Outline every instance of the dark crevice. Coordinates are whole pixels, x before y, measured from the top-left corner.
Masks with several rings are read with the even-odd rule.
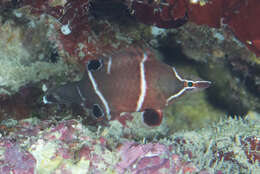
[[[130,15],[129,10],[122,2],[118,1],[108,1],[100,0],[96,0],[91,2],[90,3],[89,14],[94,17],[98,19],[105,19],[119,23],[125,23],[129,20],[133,20],[134,18]]]

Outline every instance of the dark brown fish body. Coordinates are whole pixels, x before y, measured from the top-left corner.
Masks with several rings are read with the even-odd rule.
[[[92,108],[95,116],[100,117],[105,115],[107,119],[111,119],[111,115],[117,115],[123,112],[129,112],[153,110],[157,113],[171,102],[182,94],[188,89],[205,88],[209,86],[210,82],[206,81],[190,81],[182,79],[177,73],[174,68],[161,62],[154,58],[154,54],[149,51],[144,52],[136,49],[130,49],[126,51],[122,51],[103,59],[89,61],[86,67],[86,72],[82,80],[78,82],[55,89],[49,92],[46,96],[45,101],[52,101],[51,97],[55,98],[55,101],[60,102],[65,101],[79,103],[88,108]]]

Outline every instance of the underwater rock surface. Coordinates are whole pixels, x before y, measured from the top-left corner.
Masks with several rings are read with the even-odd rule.
[[[212,86],[206,93],[211,104],[221,110],[227,115],[238,116],[245,116],[248,112],[253,110],[260,111],[259,98],[260,91],[259,82],[259,58],[247,49],[244,44],[235,38],[225,26],[211,25],[207,26],[197,25],[189,21],[175,29],[160,29],[154,26],[144,25],[136,21],[138,11],[131,16],[130,11],[135,8],[130,1],[125,5],[119,1],[112,0],[105,3],[99,0],[92,1],[86,0],[66,0],[48,1],[38,0],[34,2],[27,0],[13,2],[9,0],[5,0],[0,3],[1,19],[1,28],[0,33],[3,37],[1,51],[3,67],[0,74],[1,86],[0,91],[2,103],[12,103],[6,100],[6,94],[12,95],[22,89],[32,85],[41,88],[44,79],[51,79],[46,81],[47,88],[62,83],[79,80],[84,70],[86,61],[100,57],[106,56],[111,52],[131,46],[141,47],[149,45],[161,54],[161,59],[174,66],[180,66],[180,69],[190,66],[197,71],[200,77],[214,82]],[[200,7],[206,9],[210,5],[205,1],[189,1],[189,7],[196,11]],[[185,14],[186,6],[181,5],[180,12],[171,17],[162,15],[164,21],[180,18]],[[163,8],[165,4],[153,2],[149,6],[148,1],[139,1],[137,2],[153,9]],[[220,22],[217,14],[217,18],[204,18],[216,24]],[[176,1],[169,0],[169,4],[176,9]],[[188,67],[184,74],[194,74],[193,69],[191,72]],[[23,113],[32,113],[28,106]],[[240,7],[245,14],[244,4]],[[40,98],[36,103],[41,106]],[[172,9],[164,8],[165,12]],[[210,28],[217,26],[221,28]],[[117,10],[112,10],[117,6]],[[203,14],[207,17],[211,15]],[[213,3],[217,1],[209,1]]]
[[[126,0],[126,3],[138,20],[144,23],[149,25],[153,25],[157,26],[161,28],[175,28],[179,27],[184,24],[188,21],[192,22],[198,25],[207,25],[210,27],[218,28],[222,27],[229,28],[235,34],[237,38],[241,41],[251,50],[259,57],[260,52],[259,45],[260,33],[258,29],[260,27],[260,23],[256,16],[259,16],[259,10],[260,4],[258,0],[243,1],[237,0],[231,0],[227,1],[223,0],[175,0],[157,1],[153,0],[149,1],[145,0]]]
[[[43,23],[47,21],[44,18],[38,21],[27,19],[26,18],[19,20],[15,21],[11,19],[4,21],[4,18],[0,16],[0,61],[0,95],[11,95],[19,91],[20,88],[25,86],[31,83],[35,83],[48,78],[52,76],[58,76],[62,74],[66,71],[66,67],[65,63],[61,60],[55,60],[54,59],[55,63],[51,62],[51,57],[53,57],[54,51],[50,46],[51,42],[46,38],[52,37],[47,33],[51,33],[52,29]],[[20,21],[23,24],[19,24]]]
[[[17,121],[11,121],[1,124],[0,153],[0,170],[2,174],[17,173],[33,173],[44,174],[64,172],[74,174],[79,173],[83,174],[94,173],[152,173],[156,174],[165,173],[233,173],[255,173],[259,172],[260,150],[260,132],[259,121],[243,120],[235,120],[231,119],[220,122],[212,127],[205,128],[197,131],[185,132],[179,132],[171,135],[167,138],[155,139],[147,143],[139,141],[133,141],[123,133],[118,137],[112,138],[109,128],[93,132],[76,120],[52,121],[51,120],[43,121],[33,118],[29,119]]]
[[[21,174],[76,173],[195,173],[206,174],[219,173],[260,173],[260,134],[259,130],[260,94],[259,23],[252,22],[257,18],[252,16],[260,3],[256,0],[252,0],[248,6],[243,1],[231,0],[227,9],[215,8],[211,17],[207,13],[217,2],[222,3],[228,1],[218,0],[181,1],[177,0],[156,1],[136,0],[113,0],[107,1],[99,0],[1,0],[0,6],[0,173],[6,174],[15,173]],[[149,127],[144,124],[140,113],[124,113],[115,120],[108,122],[99,122],[90,118],[88,110],[84,110],[81,106],[53,105],[45,105],[42,100],[45,91],[53,87],[71,81],[78,81],[82,76],[87,61],[104,57],[119,50],[134,47],[138,48],[151,47],[159,59],[175,67],[182,76],[188,79],[203,79],[212,81],[212,87],[202,92],[179,98],[173,105],[165,109],[161,126]],[[142,16],[142,9],[148,10],[150,14],[155,9],[163,9],[161,15]],[[220,20],[225,10],[230,15],[228,26]],[[202,16],[195,15],[202,7],[205,11]],[[241,26],[241,22],[249,18],[249,24]],[[162,29],[150,24],[164,25]],[[230,116],[244,119],[231,119]],[[241,13],[232,13],[236,9]]]

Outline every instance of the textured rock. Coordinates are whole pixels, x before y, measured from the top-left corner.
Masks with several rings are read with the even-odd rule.
[[[177,29],[160,30],[153,26],[145,26],[132,19],[125,6],[113,10],[114,6],[123,3],[117,0],[104,3],[100,0],[94,0],[89,7],[89,0],[33,0],[25,0],[21,1],[3,0],[0,4],[0,46],[1,57],[0,82],[0,121],[4,120],[0,125],[0,173],[43,173],[139,173],[175,173],[180,172],[185,173],[259,173],[259,119],[255,111],[259,109],[259,59],[251,52],[246,49],[245,44],[249,47],[250,43],[242,43],[235,38],[225,26],[220,29],[211,28],[206,26],[198,26],[189,22]],[[46,84],[44,88],[71,80],[78,80],[86,61],[133,44],[137,46],[151,45],[162,54],[161,58],[185,72],[193,74],[197,73],[205,79],[213,81],[213,87],[207,91],[194,97],[187,96],[181,99],[165,112],[166,116],[161,125],[153,128],[143,125],[140,113],[124,114],[116,120],[105,123],[89,122],[87,113],[78,107],[54,106],[47,106],[42,104],[40,88],[45,78]],[[240,120],[227,120],[215,123],[224,114],[208,102],[207,98],[224,105],[223,109],[229,114],[237,116],[249,114],[248,119]],[[20,119],[21,115],[34,116],[43,119],[14,120],[8,119],[14,115]],[[175,12],[176,18],[182,18],[185,12],[181,7],[177,14],[176,7]],[[169,25],[167,9],[162,18]],[[254,32],[252,45],[257,45],[258,41]],[[199,7],[205,5],[206,1],[200,1],[195,6]],[[219,25],[221,21],[217,18],[211,25]],[[153,1],[151,5],[156,6],[163,1]],[[181,131],[187,127],[197,131]],[[201,18],[197,21],[210,20],[212,18]],[[122,12],[127,13],[128,17],[122,16]],[[246,41],[247,37],[242,37],[242,42]],[[67,120],[65,119],[77,118],[77,120]],[[199,126],[205,129],[196,130]],[[231,23],[233,28],[237,22]],[[137,2],[151,2],[141,0]],[[35,108],[32,113],[30,108]]]
[[[27,19],[28,21],[24,22],[24,24],[18,24],[27,18],[20,19],[3,21],[2,17],[0,17],[0,51],[1,52],[0,59],[0,84],[1,88],[0,90],[0,94],[6,94],[10,95],[15,93],[22,87],[30,83],[34,83],[50,77],[60,75],[66,71],[66,66],[62,60],[56,60],[55,65],[51,60],[52,55],[50,46],[51,42],[48,38],[48,34],[52,31],[43,23],[47,21],[43,19],[38,21]]]
[[[260,5],[259,1],[255,0],[247,1],[249,2],[244,1],[232,0],[228,1],[222,0],[207,0],[209,1],[201,0],[168,0],[162,2],[142,0],[127,0],[126,3],[133,11],[133,12],[138,19],[146,24],[153,25],[163,28],[175,28],[180,26],[187,22],[188,20],[197,24],[198,25],[207,25],[211,27],[219,28],[225,25],[229,27],[235,34],[237,38],[241,41],[251,50],[258,56],[260,55],[259,42],[260,37],[260,33],[258,29],[260,24],[256,16],[259,16],[259,11],[258,9]]]
[[[152,173],[157,174],[162,173],[176,173],[180,172],[185,173],[217,173],[221,172],[226,173],[231,171],[239,173],[246,173],[251,172],[256,174],[259,169],[259,152],[260,148],[259,137],[259,122],[255,122],[248,120],[229,120],[221,122],[211,128],[190,132],[180,132],[167,136],[170,138],[158,138],[145,143],[134,141],[134,134],[131,138],[124,129],[122,134],[117,137],[108,134],[115,134],[109,128],[93,132],[76,120],[58,121],[41,121],[37,119],[29,119],[16,122],[8,122],[1,124],[0,153],[0,169],[2,173],[33,173],[43,174],[54,173],[102,173]]]

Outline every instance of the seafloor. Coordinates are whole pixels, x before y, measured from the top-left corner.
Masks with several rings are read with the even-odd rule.
[[[0,0],[0,174],[133,174],[196,173],[203,174],[221,174],[230,173],[253,174],[260,173],[260,23],[257,18],[260,14],[260,2],[255,0],[117,0]],[[212,82],[210,88],[175,98],[173,104],[163,109],[163,120],[159,126],[149,126],[144,123],[140,112],[122,113],[110,121],[96,119],[91,116],[91,109],[74,104],[58,103],[47,104],[41,99],[52,88],[82,79],[88,61],[111,56],[122,50],[148,50],[160,61],[175,67],[183,78],[194,80],[207,80]],[[139,83],[132,88],[139,88]],[[120,79],[115,83],[120,85]]]

